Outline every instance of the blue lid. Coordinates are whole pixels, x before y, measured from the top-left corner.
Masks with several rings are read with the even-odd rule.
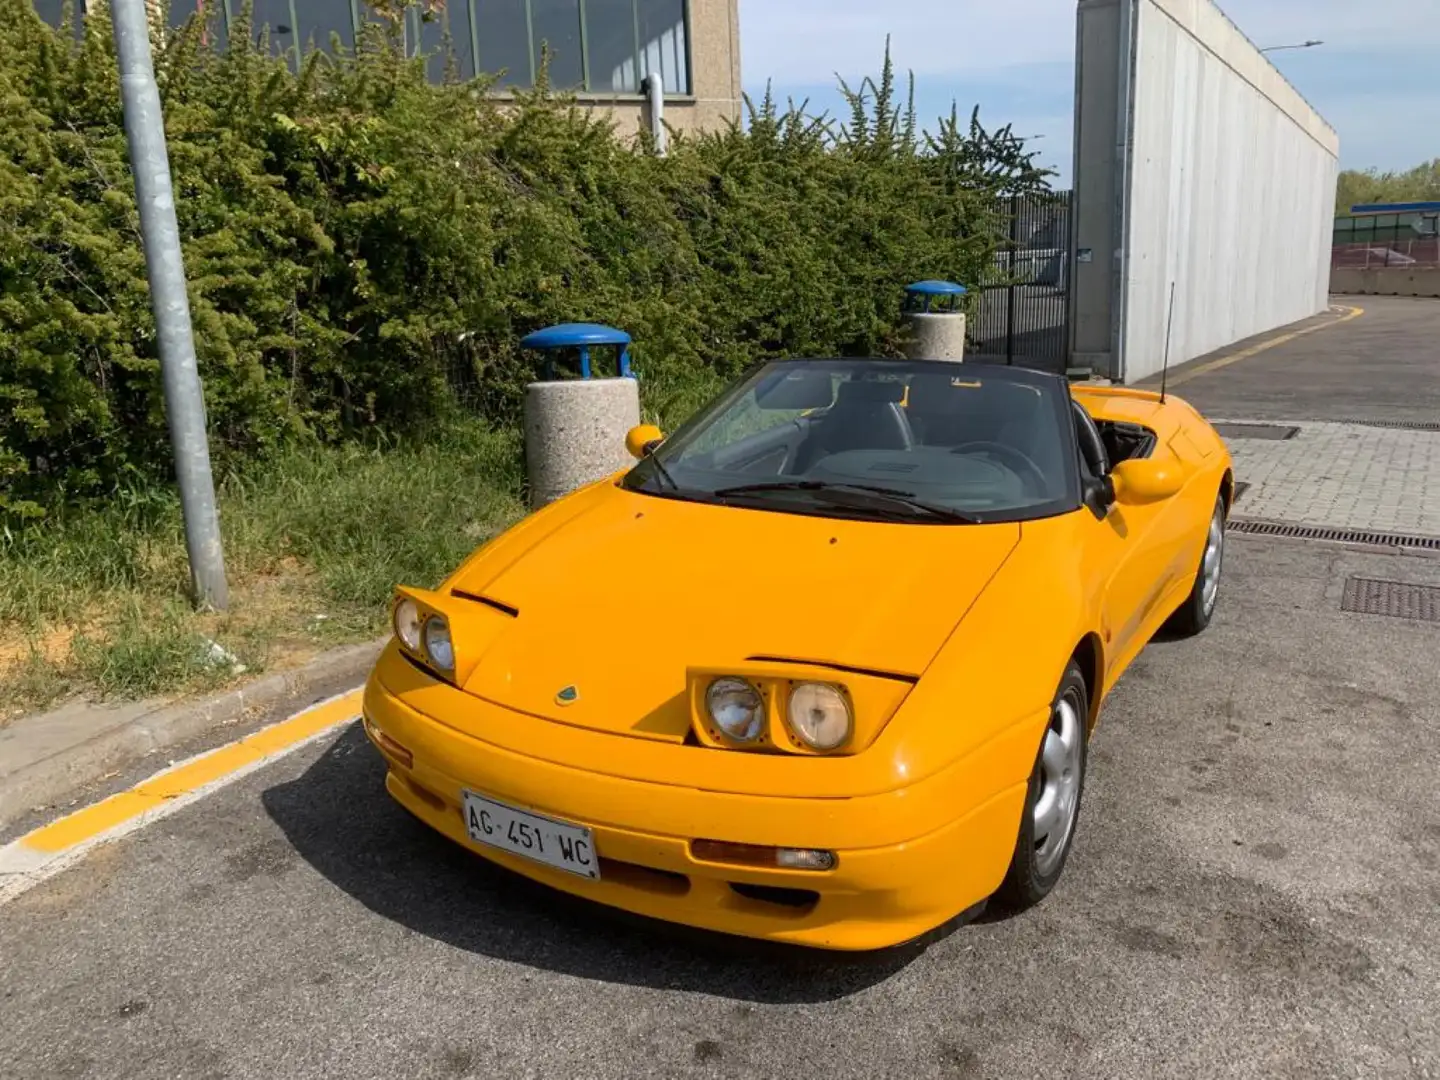
[[[907,293],[935,296],[955,296],[967,294],[967,289],[962,285],[947,281],[931,279],[913,283],[906,287]]]
[[[533,332],[522,339],[519,344],[524,348],[545,349],[599,345],[629,345],[632,340],[629,334],[616,328],[594,323],[568,323],[549,327]]]

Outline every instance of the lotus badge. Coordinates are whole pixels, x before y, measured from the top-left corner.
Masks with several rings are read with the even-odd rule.
[[[572,704],[579,699],[579,695],[578,688],[574,685],[568,685],[560,690],[556,695],[555,700],[557,704],[564,706]]]

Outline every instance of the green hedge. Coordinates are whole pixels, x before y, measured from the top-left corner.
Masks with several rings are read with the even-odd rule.
[[[504,104],[485,94],[486,83],[430,85],[420,61],[403,59],[389,25],[368,27],[354,55],[310,54],[297,76],[238,32],[228,53],[205,48],[193,22],[156,52],[200,364],[217,467],[229,470],[289,442],[422,434],[460,409],[513,425],[533,360],[515,348],[522,334],[552,322],[595,319],[631,330],[649,413],[673,423],[723,379],[767,355],[891,353],[904,282],[932,275],[973,282],[996,243],[995,194],[1044,184],[1017,139],[948,117],[927,137],[897,105],[887,56],[884,76],[851,95],[854,112],[842,126],[762,102],[746,129],[675,140],[662,159],[564,98],[539,90]],[[25,0],[0,0],[0,509],[12,518],[39,515],[58,500],[83,498],[165,478],[169,459],[158,367],[110,27],[103,14],[87,19],[82,35],[45,26]]]

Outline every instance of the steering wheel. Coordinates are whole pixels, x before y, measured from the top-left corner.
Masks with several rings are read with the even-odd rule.
[[[1014,447],[1000,442],[981,440],[964,443],[953,447],[950,452],[957,453],[980,452],[1000,459],[1017,474],[1026,474],[1021,478],[1027,482],[1033,480],[1035,490],[1043,492],[1047,486],[1047,479],[1043,471],[1030,457]]]

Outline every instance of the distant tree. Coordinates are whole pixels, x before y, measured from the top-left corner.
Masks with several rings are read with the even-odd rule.
[[[1403,172],[1368,170],[1345,170],[1340,173],[1337,187],[1336,214],[1348,214],[1351,206],[1364,203],[1380,203],[1414,201],[1440,201],[1440,158],[1436,158]]]

